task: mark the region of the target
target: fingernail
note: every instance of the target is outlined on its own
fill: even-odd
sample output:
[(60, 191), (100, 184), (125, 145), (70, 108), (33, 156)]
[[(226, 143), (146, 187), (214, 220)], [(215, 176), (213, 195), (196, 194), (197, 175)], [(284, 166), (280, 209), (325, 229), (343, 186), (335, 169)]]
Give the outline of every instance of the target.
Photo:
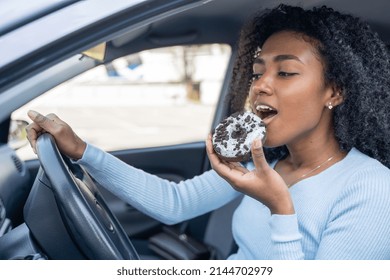
[(29, 110), (28, 113), (27, 113), (30, 118), (35, 119), (37, 116), (38, 114), (39, 113), (33, 110)]
[(256, 138), (253, 143), (254, 148), (261, 148), (262, 146), (262, 139), (260, 138)]

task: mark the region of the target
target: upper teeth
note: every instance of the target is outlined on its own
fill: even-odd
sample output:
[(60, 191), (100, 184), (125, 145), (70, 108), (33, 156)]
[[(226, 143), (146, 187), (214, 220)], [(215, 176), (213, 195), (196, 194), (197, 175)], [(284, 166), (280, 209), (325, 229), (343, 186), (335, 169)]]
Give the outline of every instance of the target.
[(261, 111), (269, 110), (268, 111), (274, 110), (272, 108), (266, 105), (257, 105), (256, 108), (256, 110)]

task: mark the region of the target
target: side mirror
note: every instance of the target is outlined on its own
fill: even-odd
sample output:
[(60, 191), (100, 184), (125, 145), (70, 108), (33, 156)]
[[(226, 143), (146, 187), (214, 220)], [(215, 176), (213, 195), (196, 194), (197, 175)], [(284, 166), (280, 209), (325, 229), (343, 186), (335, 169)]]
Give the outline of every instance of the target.
[(28, 144), (26, 129), (29, 123), (27, 121), (23, 120), (11, 120), (9, 133), (8, 138), (8, 142), (9, 146), (15, 150), (16, 150)]

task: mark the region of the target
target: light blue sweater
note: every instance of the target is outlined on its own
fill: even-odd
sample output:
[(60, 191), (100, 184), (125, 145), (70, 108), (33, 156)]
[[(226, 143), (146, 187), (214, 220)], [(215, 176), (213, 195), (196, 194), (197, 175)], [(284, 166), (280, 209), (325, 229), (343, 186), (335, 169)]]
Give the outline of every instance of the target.
[[(233, 221), (233, 234), (239, 249), (229, 259), (390, 259), (390, 170), (375, 160), (363, 154), (356, 149), (352, 149), (344, 159), (317, 175), (304, 179), (290, 188), (296, 214), (292, 215), (271, 215), (269, 209), (259, 202), (249, 197), (244, 198), (234, 214)], [(228, 183), (213, 171), (208, 172), (177, 184), (147, 173), (126, 164), (109, 154), (91, 145), (87, 145), (83, 158), (78, 161), (100, 184), (122, 199), (145, 213), (166, 224), (174, 224), (200, 215), (220, 207), (239, 195)], [(248, 163), (248, 169), (253, 168), (253, 163)]]

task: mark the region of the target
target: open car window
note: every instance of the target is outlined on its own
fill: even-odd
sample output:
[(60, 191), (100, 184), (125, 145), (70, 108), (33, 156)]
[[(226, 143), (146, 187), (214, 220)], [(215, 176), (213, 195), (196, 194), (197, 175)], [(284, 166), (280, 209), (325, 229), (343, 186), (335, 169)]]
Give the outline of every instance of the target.
[[(116, 59), (110, 63), (96, 67), (62, 84), (33, 100), (12, 114), (12, 120), (27, 120), (27, 110), (33, 109), (45, 114), (54, 113), (70, 124), (77, 134), (90, 143), (108, 151), (136, 148), (153, 147), (199, 141), (204, 141), (210, 131), (231, 51), (229, 46), (220, 44), (210, 44), (206, 45), (176, 46), (144, 51)], [(28, 145), (16, 151), (22, 159), (30, 159), (36, 157)]]

